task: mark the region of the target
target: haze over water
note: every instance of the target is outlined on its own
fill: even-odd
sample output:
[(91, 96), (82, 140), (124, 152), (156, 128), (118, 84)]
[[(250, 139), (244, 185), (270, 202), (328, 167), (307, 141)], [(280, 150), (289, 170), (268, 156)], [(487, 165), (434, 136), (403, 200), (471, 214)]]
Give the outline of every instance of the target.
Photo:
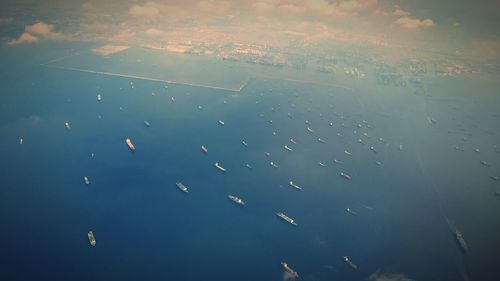
[[(0, 96), (0, 215), (2, 247), (0, 254), (0, 280), (399, 280), (497, 280), (500, 225), (500, 134), (498, 60), (463, 57), (431, 44), (425, 51), (415, 49), (388, 56), (390, 45), (370, 49), (369, 41), (310, 42), (318, 35), (314, 29), (303, 30), (307, 35), (286, 32), (287, 48), (275, 42), (267, 45), (199, 39), (188, 42), (174, 37), (176, 30), (200, 28), (201, 23), (180, 21), (169, 30), (153, 11), (181, 5), (170, 1), (124, 4), (124, 12), (112, 13), (95, 3), (80, 8), (92, 10), (79, 18), (81, 29), (91, 14), (101, 18), (100, 12), (110, 12), (115, 19), (127, 14), (134, 20), (121, 25), (135, 34), (128, 37), (102, 39), (89, 31), (71, 32), (58, 25), (64, 19), (31, 22), (9, 4), (12, 20), (1, 20), (4, 41), (0, 47), (2, 92)], [(236, 35), (225, 28), (246, 30), (245, 21), (219, 26), (210, 21), (206, 33)], [(418, 25), (419, 36), (433, 37), (421, 30), (443, 27), (443, 19)], [(376, 1), (368, 10), (383, 9), (397, 18), (394, 5)], [(138, 35), (149, 27), (165, 31), (147, 40)], [(244, 3), (227, 11), (251, 18)], [(298, 223), (294, 227), (275, 215), (282, 211)], [(240, 197), (246, 203), (242, 207), (228, 199), (228, 194)], [(348, 17), (370, 20), (367, 10)], [(292, 4), (315, 9), (315, 0)], [(280, 262), (286, 262), (300, 277), (287, 273)], [(457, 230), (463, 235), (468, 250), (458, 243)], [(97, 244), (91, 247), (87, 234), (92, 230)], [(184, 183), (190, 190), (184, 194), (174, 183)], [(136, 149), (131, 152), (124, 140), (130, 137)], [(303, 16), (295, 15), (280, 22), (297, 21)], [(345, 255), (357, 266), (356, 270), (342, 259)], [(213, 166), (218, 161), (228, 171), (222, 172)], [(137, 10), (150, 20), (136, 19)], [(32, 35), (38, 39), (29, 42), (22, 34)], [(422, 14), (422, 22), (437, 15)], [(288, 182), (292, 181), (303, 189), (295, 190)], [(220, 8), (218, 0), (208, 3)]]

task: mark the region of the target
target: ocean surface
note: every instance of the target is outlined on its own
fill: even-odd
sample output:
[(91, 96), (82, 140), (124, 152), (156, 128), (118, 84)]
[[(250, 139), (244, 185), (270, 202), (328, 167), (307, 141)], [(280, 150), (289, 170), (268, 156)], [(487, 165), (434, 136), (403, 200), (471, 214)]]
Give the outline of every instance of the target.
[[(234, 74), (235, 79), (218, 80), (216, 85), (237, 88), (244, 82), (241, 92), (45, 67), (45, 62), (93, 47), (67, 43), (44, 43), (34, 46), (0, 47), (0, 226), (0, 280), (292, 280), (279, 264), (285, 260), (304, 280), (498, 280), (500, 241), (500, 197), (495, 195), (500, 183), (491, 177), (500, 176), (500, 100), (498, 75), (469, 74), (426, 80), (426, 92), (417, 92), (410, 87), (380, 86), (371, 78), (356, 80), (339, 75), (292, 71), (270, 67), (222, 67), (228, 63), (189, 56), (180, 78), (183, 83), (203, 84), (211, 77), (225, 77), (225, 73), (209, 74), (213, 62), (216, 70)], [(154, 75), (155, 70), (134, 69), (134, 56), (130, 63), (114, 65), (113, 71), (130, 75)], [(462, 232), (470, 251), (464, 253), (454, 237), (455, 228)], [(297, 228), (279, 219), (275, 212), (283, 212), (297, 220)], [(229, 194), (240, 196), (247, 204), (242, 208), (228, 199)], [(190, 188), (185, 195), (174, 184), (179, 180)], [(341, 260), (345, 255), (359, 267), (356, 271)], [(92, 230), (98, 243), (90, 247), (87, 232)], [(137, 150), (131, 153), (124, 139), (131, 138)], [(289, 187), (289, 180), (303, 187), (301, 192)], [(224, 174), (213, 166), (217, 161), (228, 170)], [(93, 61), (93, 69), (111, 71)], [(339, 176), (341, 171), (350, 174), (351, 181)], [(170, 71), (183, 61), (177, 57)], [(200, 150), (201, 144), (209, 148), (206, 155)], [(83, 176), (89, 177), (90, 185), (84, 185)], [(356, 215), (345, 212), (349, 207)]]

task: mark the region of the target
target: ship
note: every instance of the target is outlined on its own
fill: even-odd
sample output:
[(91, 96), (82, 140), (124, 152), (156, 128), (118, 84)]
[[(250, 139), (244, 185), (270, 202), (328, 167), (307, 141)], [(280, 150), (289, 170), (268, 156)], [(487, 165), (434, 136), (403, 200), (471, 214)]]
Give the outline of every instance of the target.
[(361, 139), (357, 139), (359, 140), (357, 141), (363, 145), (367, 144)]
[(292, 152), (293, 150), (289, 147), (286, 145), (284, 145), (284, 148), (289, 151)]
[(383, 164), (379, 161), (377, 161), (375, 162), (377, 166), (381, 166)]
[(291, 268), (286, 262), (281, 262), (281, 264), (284, 269), (287, 273), (292, 274), (290, 275), (294, 278), (298, 278), (299, 277), (298, 273)]
[(264, 154), (269, 157), (270, 155), (270, 153), (269, 152), (265, 152)]
[(318, 138), (317, 140), (318, 142), (326, 144), (326, 141), (322, 140), (324, 139)]
[(323, 163), (321, 162), (317, 163), (322, 167), (326, 167), (327, 166)]
[(345, 150), (344, 153), (350, 156), (352, 156), (352, 153), (347, 150)]
[(228, 197), (231, 201), (235, 202), (235, 203), (240, 205), (243, 206), (245, 205), (244, 201), (240, 198), (236, 196), (232, 195), (228, 195)]
[(204, 153), (208, 153), (208, 148), (203, 145), (202, 144), (201, 149)]
[(377, 153), (376, 149), (372, 146), (371, 145), (370, 150), (371, 150), (375, 153)]
[(307, 131), (311, 133), (315, 132), (309, 127), (307, 127)]
[(19, 144), (22, 145), (24, 141), (24, 139), (22, 138), (19, 139)]
[(349, 258), (350, 257), (344, 256), (343, 259), (345, 263), (355, 270), (359, 269), (358, 268), (358, 266), (352, 262)]
[(295, 220), (289, 217), (285, 214), (281, 212), (279, 212), (275, 214), (277, 215), (277, 216), (287, 222), (294, 226), (298, 226), (298, 224), (294, 221)]
[(89, 231), (87, 235), (91, 246), (95, 246), (96, 244), (96, 240), (94, 235), (92, 231)]
[(188, 193), (188, 188), (187, 186), (180, 182), (176, 182), (176, 186), (182, 191), (186, 193)]
[(491, 179), (497, 181), (499, 181), (500, 179), (498, 176), (490, 176)]
[(334, 160), (333, 159), (334, 163), (338, 164), (342, 164), (343, 162), (339, 160), (335, 159)]
[(242, 144), (246, 147), (248, 147), (248, 145), (243, 139)]
[(351, 176), (346, 173), (342, 172), (341, 171), (340, 176), (341, 176), (348, 180), (351, 180)]
[(292, 138), (290, 140), (291, 143), (296, 144), (298, 143)]
[(151, 126), (149, 122), (148, 121), (144, 121), (145, 126), (150, 127)]
[(253, 167), (249, 164), (247, 164), (249, 163), (245, 164), (245, 167), (249, 168), (247, 169), (252, 169)]
[(290, 181), (289, 184), (290, 186), (298, 190), (302, 190), (302, 187), (299, 186), (293, 183), (293, 181)]
[(457, 229), (455, 229), (455, 237), (461, 248), (464, 252), (465, 253), (469, 252), (468, 251), (468, 247), (464, 238), (463, 237), (462, 233)]
[(68, 129), (72, 128), (71, 127), (69, 123), (67, 122), (65, 122), (65, 127)]
[(100, 94), (97, 95), (97, 100), (100, 101), (102, 100), (102, 98)]
[(127, 145), (131, 151), (135, 151), (135, 147), (129, 137), (128, 139), (127, 137), (126, 142)]
[(500, 191), (495, 191), (495, 195), (499, 197), (500, 197)]
[(83, 179), (85, 184), (88, 185), (90, 184), (89, 178), (86, 176), (84, 176)]
[(403, 144), (400, 144), (399, 146), (399, 150), (402, 151), (403, 149)]
[(224, 172), (228, 171), (217, 162), (213, 165), (216, 167), (216, 168), (223, 172)]
[(220, 120), (218, 120), (219, 125), (224, 126), (225, 125), (224, 121)]
[(270, 164), (272, 167), (277, 168), (278, 168), (278, 165), (277, 165), (272, 161), (271, 160)]
[(346, 212), (352, 215), (355, 215), (356, 217), (357, 213), (353, 211), (349, 208), (344, 209), (346, 210)]

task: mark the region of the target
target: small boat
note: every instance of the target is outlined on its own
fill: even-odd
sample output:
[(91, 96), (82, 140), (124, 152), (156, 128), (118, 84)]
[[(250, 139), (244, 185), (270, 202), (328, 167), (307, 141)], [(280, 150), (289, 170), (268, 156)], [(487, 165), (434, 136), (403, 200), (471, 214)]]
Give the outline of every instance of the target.
[(290, 140), (291, 143), (296, 144), (298, 143), (292, 138)]
[(326, 141), (322, 140), (324, 139), (318, 138), (317, 140), (318, 142), (326, 144)]
[(358, 139), (358, 142), (364, 145), (366, 144), (362, 139)]
[(269, 152), (265, 152), (264, 154), (269, 157), (270, 155), (270, 153)]
[(498, 176), (490, 176), (491, 179), (497, 181), (499, 181), (500, 179)]
[(242, 144), (246, 147), (248, 147), (248, 145), (243, 139)]
[(290, 274), (292, 278), (297, 278), (299, 277), (298, 273), (291, 268), (286, 262), (281, 262), (281, 264), (286, 272)]
[(293, 181), (290, 181), (289, 184), (290, 186), (297, 190), (302, 190), (302, 187), (299, 186), (293, 183)]
[(94, 235), (92, 231), (89, 231), (87, 236), (88, 236), (89, 241), (91, 246), (96, 246), (96, 240)]
[(400, 144), (399, 146), (399, 150), (402, 151), (403, 149), (403, 144)]
[(383, 164), (379, 161), (377, 161), (375, 162), (377, 166), (381, 166)]
[(90, 183), (89, 178), (86, 176), (83, 177), (83, 178), (85, 185), (89, 185)]
[(128, 137), (126, 140), (127, 147), (128, 146), (131, 151), (135, 151), (135, 147), (131, 141), (130, 137), (129, 139)]
[(171, 97), (171, 102), (175, 102), (175, 98), (173, 97)]
[(102, 97), (99, 93), (97, 96), (97, 101), (101, 101), (102, 99)]
[(278, 168), (278, 164), (277, 166), (272, 160), (270, 163), (271, 166), (275, 167), (273, 168)]
[(279, 212), (275, 214), (277, 215), (277, 216), (287, 222), (294, 226), (298, 226), (298, 225), (292, 218), (281, 212)]
[(335, 159), (334, 160), (333, 159), (334, 163), (338, 164), (342, 164), (343, 162), (339, 160)]
[(344, 256), (343, 259), (345, 263), (355, 270), (359, 269), (358, 268), (358, 266), (351, 261), (347, 256)]
[(370, 150), (373, 151), (375, 153), (377, 153), (377, 150), (372, 146), (371, 145)]
[(346, 150), (345, 149), (344, 153), (350, 156), (352, 156), (352, 153)]
[(150, 127), (151, 125), (148, 121), (144, 121), (145, 126)]
[(243, 206), (245, 205), (244, 201), (240, 198), (236, 196), (232, 195), (228, 195), (228, 197), (231, 201), (235, 202), (235, 203), (240, 205)]
[(500, 191), (495, 191), (495, 195), (499, 197), (500, 197)]
[(355, 215), (356, 217), (357, 213), (353, 211), (349, 208), (344, 209), (346, 210), (346, 212), (352, 215)]
[(306, 128), (308, 132), (313, 133), (314, 131), (309, 127)]
[(19, 140), (19, 144), (22, 145), (24, 142), (23, 138), (21, 137)]
[(289, 147), (286, 145), (284, 145), (284, 148), (288, 151), (292, 152), (293, 150)]
[(253, 169), (253, 168), (250, 164), (246, 164), (245, 167), (247, 167), (249, 169)]
[(491, 164), (485, 161), (480, 161), (481, 164), (486, 167), (490, 167), (491, 165)]
[(342, 172), (341, 171), (340, 176), (341, 176), (348, 180), (351, 180), (351, 176), (346, 173)]
[(69, 123), (67, 122), (65, 122), (65, 125), (66, 129), (70, 129), (71, 127)]
[(216, 168), (223, 172), (224, 172), (228, 171), (217, 162), (213, 165), (216, 167)]
[(204, 153), (208, 153), (208, 148), (203, 145), (202, 144), (201, 149)]
[(176, 182), (176, 186), (182, 191), (185, 193), (188, 193), (188, 187), (182, 183), (180, 182)]
[(323, 163), (321, 162), (317, 163), (322, 167), (326, 167), (327, 166)]
[(224, 126), (225, 125), (224, 121), (220, 120), (218, 120), (219, 125)]

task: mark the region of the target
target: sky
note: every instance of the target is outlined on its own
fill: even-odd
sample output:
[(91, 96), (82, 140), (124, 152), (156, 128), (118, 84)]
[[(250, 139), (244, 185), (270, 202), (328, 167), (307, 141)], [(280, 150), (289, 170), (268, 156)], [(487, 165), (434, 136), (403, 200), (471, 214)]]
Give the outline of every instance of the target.
[(62, 40), (96, 42), (111, 42), (138, 45), (163, 41), (232, 43), (237, 42), (260, 45), (283, 46), (288, 44), (290, 35), (295, 35), (312, 44), (319, 42), (346, 42), (366, 46), (370, 45), (405, 48), (415, 46), (441, 52), (458, 53), (477, 58), (496, 59), (500, 58), (500, 19), (498, 15), (500, 1), (490, 0), (473, 1), (451, 0), (273, 0), (266, 1), (240, 0), (229, 1), (213, 0), (99, 1), (15, 1), (3, 1), (0, 13), (0, 39), (7, 45), (36, 44), (45, 40)]

